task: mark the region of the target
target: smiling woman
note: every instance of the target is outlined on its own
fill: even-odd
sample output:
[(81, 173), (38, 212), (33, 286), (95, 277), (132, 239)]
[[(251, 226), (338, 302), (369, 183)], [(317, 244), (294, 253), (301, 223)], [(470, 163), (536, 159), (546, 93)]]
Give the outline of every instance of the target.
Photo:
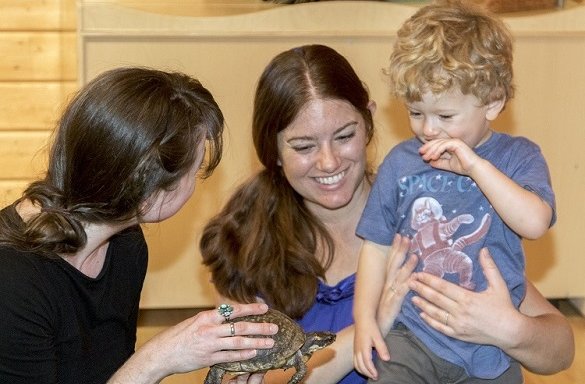
[[(346, 59), (331, 48), (319, 44), (290, 49), (278, 55), (268, 64), (259, 81), (254, 102), (253, 136), (256, 152), (265, 169), (239, 188), (221, 212), (205, 228), (201, 242), (204, 263), (211, 268), (214, 283), (221, 294), (238, 301), (252, 301), (259, 295), (272, 306), (295, 318), (301, 317), (313, 304), (319, 277), (334, 284), (353, 273), (353, 263), (345, 261), (342, 269), (334, 256), (333, 234), (345, 233), (356, 241), (350, 247), (357, 252), (360, 242), (353, 232), (355, 226), (351, 212), (362, 210), (370, 184), (364, 176), (366, 169), (365, 148), (373, 133), (372, 106), (366, 89)], [(333, 231), (327, 227), (331, 222), (345, 223), (345, 230)], [(335, 216), (324, 220), (322, 209)], [(355, 258), (357, 254), (350, 252), (350, 258)], [(335, 184), (326, 184), (339, 178)]]
[(364, 120), (352, 105), (345, 101), (316, 99), (309, 101), (296, 118), (287, 128), (279, 132), (277, 136), (279, 155), (279, 163), (285, 176), (292, 188), (304, 197), (306, 207), (313, 212), (321, 207), (328, 209), (335, 209), (343, 207), (349, 203), (355, 190), (365, 182), (363, 177), (366, 167), (366, 157), (362, 149), (366, 144), (366, 130)]
[[(204, 262), (211, 270), (213, 282), (222, 296), (238, 302), (264, 301), (297, 320), (306, 332), (324, 330), (338, 333), (332, 350), (321, 351), (312, 361), (331, 360), (333, 355), (342, 356), (333, 361), (342, 367), (326, 373), (329, 382), (359, 383), (365, 380), (352, 370), (351, 356), (352, 334), (347, 329), (352, 321), (354, 275), (361, 240), (355, 235), (355, 228), (366, 201), (370, 187), (366, 157), (366, 147), (373, 134), (373, 105), (365, 87), (347, 60), (333, 49), (322, 45), (307, 45), (284, 51), (271, 60), (260, 77), (255, 96), (252, 133), (256, 152), (265, 169), (240, 186), (223, 209), (205, 228), (200, 245)], [(323, 383), (311, 372), (311, 379)]]

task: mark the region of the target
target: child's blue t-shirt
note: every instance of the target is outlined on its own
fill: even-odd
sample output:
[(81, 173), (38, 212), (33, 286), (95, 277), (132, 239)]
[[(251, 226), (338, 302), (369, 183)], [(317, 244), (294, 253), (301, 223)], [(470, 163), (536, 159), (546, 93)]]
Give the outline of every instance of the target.
[[(469, 177), (433, 168), (423, 161), (418, 151), (422, 143), (414, 138), (395, 146), (386, 157), (380, 167), (356, 233), (365, 239), (383, 245), (391, 245), (395, 232), (408, 237), (411, 241), (411, 250), (419, 256), (418, 271), (427, 271), (471, 290), (482, 291), (486, 289), (486, 280), (478, 260), (479, 250), (484, 247), (488, 248), (507, 284), (514, 305), (518, 307), (525, 294), (525, 261), (520, 237), (503, 222), (473, 180)], [(403, 323), (424, 343), (439, 356), (457, 365), (464, 367), (470, 376), (489, 379), (497, 377), (509, 367), (509, 357), (502, 351), (494, 346), (469, 343), (454, 339), (430, 328), (419, 316), (419, 310), (411, 303), (413, 292), (408, 293), (396, 322)], [(521, 186), (537, 194), (555, 210), (555, 199), (546, 162), (538, 146), (525, 138), (498, 133), (493, 133), (489, 140), (474, 150), (479, 156), (489, 161), (497, 168)]]

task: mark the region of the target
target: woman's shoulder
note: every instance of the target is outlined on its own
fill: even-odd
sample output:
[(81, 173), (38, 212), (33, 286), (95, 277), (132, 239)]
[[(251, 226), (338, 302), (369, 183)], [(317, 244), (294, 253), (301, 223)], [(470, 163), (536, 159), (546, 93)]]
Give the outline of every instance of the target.
[[(46, 257), (30, 252), (20, 251), (8, 245), (0, 245), (0, 277), (9, 276), (14, 276), (23, 274), (28, 275), (35, 275), (45, 262)], [(4, 279), (0, 278), (0, 283)]]
[(51, 272), (59, 261), (35, 253), (19, 251), (9, 246), (0, 245), (0, 307), (24, 308), (26, 304), (30, 305), (33, 309), (54, 300), (59, 300), (58, 295), (52, 295)]

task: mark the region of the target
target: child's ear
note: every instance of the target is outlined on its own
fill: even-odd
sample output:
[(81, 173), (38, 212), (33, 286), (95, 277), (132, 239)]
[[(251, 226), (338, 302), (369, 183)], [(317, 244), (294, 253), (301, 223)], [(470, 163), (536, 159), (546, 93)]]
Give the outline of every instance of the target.
[(492, 121), (496, 119), (502, 111), (504, 107), (506, 102), (506, 98), (502, 98), (491, 102), (487, 105), (486, 114), (486, 119), (490, 121)]

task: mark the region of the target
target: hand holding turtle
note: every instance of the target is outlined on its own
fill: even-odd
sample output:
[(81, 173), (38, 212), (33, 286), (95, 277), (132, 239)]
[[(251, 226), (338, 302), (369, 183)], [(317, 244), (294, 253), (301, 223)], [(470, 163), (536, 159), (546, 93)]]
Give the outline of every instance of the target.
[[(224, 322), (227, 318), (217, 310), (206, 310), (162, 332), (150, 340), (131, 357), (124, 366), (125, 377), (115, 375), (107, 383), (116, 384), (135, 382), (157, 382), (170, 374), (188, 372), (222, 362), (230, 362), (248, 359), (256, 356), (259, 350), (273, 347), (274, 341), (272, 337), (278, 330), (277, 325), (268, 323), (250, 322)], [(268, 309), (267, 305), (259, 303), (252, 304), (234, 304), (230, 312), (230, 320), (249, 315), (259, 315), (265, 313)], [(245, 335), (260, 335), (269, 337), (249, 337)], [(143, 363), (150, 360), (150, 364)], [(145, 367), (149, 368), (148, 372)]]
[(244, 322), (259, 323), (270, 323), (278, 325), (278, 332), (274, 337), (274, 346), (269, 349), (258, 350), (258, 354), (250, 358), (237, 359), (239, 361), (223, 362), (212, 365), (205, 380), (204, 384), (221, 384), (225, 372), (239, 376), (231, 382), (242, 383), (257, 383), (263, 376), (258, 374), (274, 369), (285, 369), (294, 367), (296, 371), (290, 380), (288, 384), (296, 384), (301, 382), (307, 371), (306, 363), (315, 351), (326, 347), (335, 341), (336, 335), (328, 332), (305, 333), (296, 322), (281, 312), (271, 309), (264, 314), (247, 316), (233, 321), (229, 318), (229, 305), (223, 304), (218, 307), (218, 311), (226, 318), (226, 322), (232, 326), (237, 327)]

